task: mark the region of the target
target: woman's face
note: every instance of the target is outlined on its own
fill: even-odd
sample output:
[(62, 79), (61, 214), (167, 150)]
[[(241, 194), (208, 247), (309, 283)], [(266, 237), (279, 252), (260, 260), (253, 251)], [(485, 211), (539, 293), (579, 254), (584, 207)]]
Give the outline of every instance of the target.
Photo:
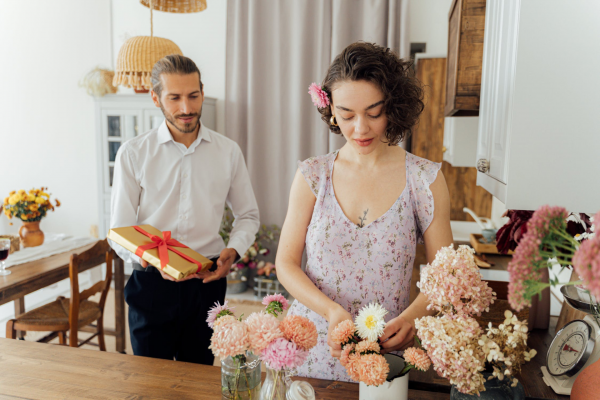
[(370, 153), (380, 146), (384, 145), (387, 122), (387, 118), (383, 111), (384, 96), (381, 90), (372, 82), (362, 81), (345, 81), (333, 86), (331, 110), (343, 135), (351, 146), (359, 153), (365, 155)]

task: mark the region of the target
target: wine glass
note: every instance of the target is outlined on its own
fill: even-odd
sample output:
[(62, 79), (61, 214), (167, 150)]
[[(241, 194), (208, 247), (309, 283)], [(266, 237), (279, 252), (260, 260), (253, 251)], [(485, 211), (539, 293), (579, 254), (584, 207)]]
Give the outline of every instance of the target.
[(0, 275), (7, 275), (11, 274), (12, 271), (6, 270), (5, 267), (5, 260), (7, 259), (10, 252), (11, 243), (10, 239), (0, 239)]

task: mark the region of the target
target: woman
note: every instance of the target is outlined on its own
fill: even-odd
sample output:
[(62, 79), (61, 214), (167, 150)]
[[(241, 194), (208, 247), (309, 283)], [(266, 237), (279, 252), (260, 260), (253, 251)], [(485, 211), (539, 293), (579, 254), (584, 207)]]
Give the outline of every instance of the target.
[[(348, 46), (332, 63), (321, 88), (311, 86), (313, 98), (331, 131), (342, 134), (347, 142), (339, 151), (301, 161), (291, 188), (288, 212), (282, 230), (276, 261), (280, 281), (296, 299), (287, 314), (306, 316), (316, 324), (320, 340), (298, 372), (302, 376), (342, 381), (351, 381), (344, 369), (334, 357), (339, 357), (341, 348), (328, 341), (329, 334), (339, 322), (356, 317), (360, 309), (372, 302), (378, 302), (388, 310), (384, 333), (380, 338), (383, 352), (399, 351), (412, 345), (415, 332), (414, 320), (428, 314), (426, 297), (421, 294), (409, 306), (409, 294), (417, 241), (425, 241), (427, 261), (432, 261), (438, 249), (453, 242), (449, 220), (450, 210), (448, 190), (439, 164), (415, 156), (398, 147), (398, 143), (406, 138), (423, 109), (423, 92), (417, 80), (411, 76), (410, 64), (401, 60), (388, 49), (372, 44), (359, 42)], [(301, 269), (302, 253), (306, 245), (307, 256), (306, 272)]]

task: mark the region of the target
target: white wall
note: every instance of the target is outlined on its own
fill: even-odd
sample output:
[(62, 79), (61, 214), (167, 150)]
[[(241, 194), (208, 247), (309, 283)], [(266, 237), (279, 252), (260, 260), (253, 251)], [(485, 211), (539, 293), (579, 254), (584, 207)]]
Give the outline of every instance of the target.
[[(184, 14), (167, 13), (158, 11), (153, 12), (154, 35), (169, 39), (176, 43), (185, 55), (195, 61), (201, 72), (205, 95), (217, 99), (217, 131), (224, 133), (225, 62), (226, 30), (226, 8), (227, 2), (223, 0), (210, 0), (206, 10), (200, 13)], [(121, 46), (130, 36), (150, 36), (150, 9), (140, 4), (139, 0), (112, 0), (112, 29), (113, 57), (116, 62), (118, 52)], [(122, 87), (121, 92), (132, 92)]]
[[(37, 0), (33, 1), (3, 1), (0, 19), (2, 94), (0, 98), (0, 140), (2, 151), (0, 157), (0, 196), (2, 200), (12, 190), (44, 186), (64, 204), (54, 212), (50, 214), (42, 221), (41, 230), (88, 236), (92, 224), (97, 224), (96, 142), (93, 99), (83, 89), (78, 87), (78, 82), (85, 74), (98, 65), (109, 68), (111, 62), (110, 39), (110, 0), (57, 0), (49, 1)], [(21, 224), (19, 220), (10, 228), (4, 215), (0, 219), (0, 233), (15, 232)]]
[(413, 43), (427, 43), (426, 52), (427, 56), (445, 57), (447, 53), (448, 19), (448, 15), (452, 0), (408, 0), (408, 17), (409, 41)]

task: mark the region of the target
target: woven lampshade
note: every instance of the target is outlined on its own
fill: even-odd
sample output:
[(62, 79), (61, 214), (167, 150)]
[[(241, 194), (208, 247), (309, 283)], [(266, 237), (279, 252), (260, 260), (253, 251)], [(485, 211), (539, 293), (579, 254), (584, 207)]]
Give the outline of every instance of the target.
[(129, 39), (122, 45), (117, 58), (115, 75), (113, 81), (113, 85), (116, 86), (120, 84), (126, 87), (132, 87), (139, 90), (152, 88), (151, 79), (151, 72), (155, 63), (162, 58), (168, 55), (174, 54), (183, 55), (179, 47), (172, 41), (164, 38), (145, 36), (137, 36)]
[[(152, 9), (160, 11), (174, 13), (192, 13), (204, 11), (207, 7), (207, 3), (206, 0), (152, 0)], [(140, 0), (140, 3), (147, 7), (151, 7), (149, 6), (150, 0)]]

